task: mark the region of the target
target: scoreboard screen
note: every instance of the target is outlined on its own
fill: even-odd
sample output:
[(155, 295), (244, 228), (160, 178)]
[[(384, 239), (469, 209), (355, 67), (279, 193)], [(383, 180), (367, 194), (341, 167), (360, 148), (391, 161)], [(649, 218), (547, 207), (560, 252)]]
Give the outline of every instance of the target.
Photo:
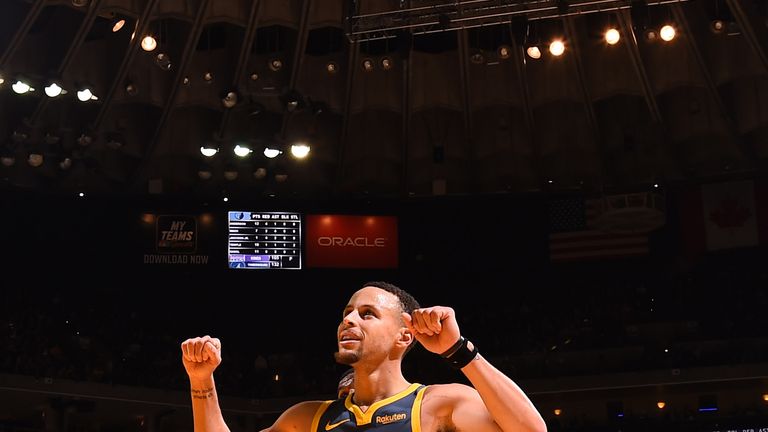
[(228, 211), (228, 267), (236, 269), (302, 269), (302, 219), (300, 213), (284, 212), (270, 212)]

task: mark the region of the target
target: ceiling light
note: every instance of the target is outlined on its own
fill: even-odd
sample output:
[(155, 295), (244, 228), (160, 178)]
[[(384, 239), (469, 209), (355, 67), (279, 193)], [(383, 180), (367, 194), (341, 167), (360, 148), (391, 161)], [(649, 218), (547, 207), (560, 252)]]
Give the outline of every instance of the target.
[(271, 70), (276, 72), (282, 69), (283, 63), (281, 59), (277, 58), (270, 60), (268, 64), (268, 65), (270, 69)]
[(713, 20), (710, 24), (710, 30), (715, 34), (722, 34), (725, 29), (725, 23), (724, 21), (720, 19), (715, 19), (717, 20)]
[(208, 180), (213, 177), (212, 176), (213, 174), (210, 166), (206, 163), (202, 163), (198, 169), (198, 173), (197, 171), (198, 177), (202, 180)]
[(153, 36), (149, 35), (148, 35), (143, 38), (141, 42), (141, 46), (145, 51), (150, 52), (156, 49), (157, 45), (157, 41), (156, 40)]
[(121, 30), (124, 26), (126, 22), (125, 19), (118, 19), (113, 23), (112, 28), (112, 32), (115, 33)]
[(676, 31), (674, 27), (668, 24), (663, 26), (660, 30), (660, 35), (661, 39), (668, 42), (674, 39), (676, 35)]
[(72, 164), (72, 159), (69, 157), (63, 157), (59, 162), (59, 166), (61, 170), (65, 170), (65, 171), (71, 168)]
[(310, 146), (303, 143), (298, 143), (300, 144), (295, 144), (291, 146), (291, 152), (293, 156), (299, 159), (303, 159), (309, 154), (310, 150)]
[(166, 53), (158, 53), (155, 58), (155, 62), (159, 68), (160, 67), (163, 70), (167, 71), (171, 69), (172, 65), (171, 60), (168, 54)]
[(4, 145), (0, 150), (0, 163), (4, 166), (9, 167), (15, 165), (15, 152), (9, 148)]
[(132, 82), (129, 82), (126, 84), (125, 91), (129, 96), (136, 96), (138, 93), (138, 89), (137, 85)]
[(203, 155), (207, 157), (211, 157), (218, 153), (219, 149), (218, 147), (213, 144), (209, 143), (206, 144), (200, 147), (200, 150)]
[(248, 156), (251, 152), (252, 151), (249, 147), (242, 145), (244, 146), (238, 145), (235, 146), (233, 150), (235, 154), (236, 155), (240, 157), (244, 157)]
[(549, 48), (550, 53), (554, 56), (559, 56), (563, 54), (565, 50), (565, 46), (562, 40), (558, 39), (555, 39), (550, 43)]
[(80, 101), (85, 102), (96, 98), (93, 94), (91, 90), (87, 88), (83, 88), (83, 89), (77, 91), (77, 97)]
[(18, 94), (24, 94), (28, 92), (33, 91), (34, 89), (30, 87), (30, 85), (21, 80), (17, 80), (12, 86), (13, 91)]
[(34, 150), (29, 153), (27, 161), (30, 166), (35, 167), (39, 167), (43, 164), (44, 160), (44, 157), (42, 153), (38, 150)]
[(55, 82), (51, 82), (51, 83), (43, 89), (48, 97), (54, 98), (58, 96), (62, 93), (63, 89)]
[(274, 158), (283, 153), (279, 150), (274, 148), (266, 147), (263, 152), (264, 155), (268, 158)]
[(540, 59), (542, 54), (539, 48), (540, 47), (533, 45), (535, 46), (531, 46), (526, 49), (526, 52), (529, 57), (533, 59)]
[(93, 141), (93, 137), (90, 135), (85, 134), (81, 134), (76, 140), (77, 142), (80, 146), (85, 147), (89, 146)]
[(507, 45), (501, 45), (497, 50), (498, 57), (501, 59), (508, 59), (511, 55), (511, 48)]
[(229, 90), (222, 99), (222, 103), (225, 108), (231, 108), (233, 107), (237, 104), (238, 100), (238, 95), (236, 91), (232, 90)]
[(12, 154), (4, 154), (0, 156), (0, 162), (3, 166), (8, 167), (13, 166), (15, 163), (15, 156)]
[(224, 174), (224, 178), (229, 181), (234, 181), (238, 176), (238, 172), (235, 168), (230, 166), (230, 167), (225, 168)]
[(604, 37), (606, 42), (610, 45), (614, 45), (619, 42), (620, 38), (620, 34), (618, 30), (614, 28), (609, 28), (605, 33)]

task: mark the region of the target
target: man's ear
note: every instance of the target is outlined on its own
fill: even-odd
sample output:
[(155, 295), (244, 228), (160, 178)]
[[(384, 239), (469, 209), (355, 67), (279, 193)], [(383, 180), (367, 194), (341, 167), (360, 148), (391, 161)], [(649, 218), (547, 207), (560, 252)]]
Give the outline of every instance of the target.
[(405, 347), (409, 346), (410, 345), (414, 342), (414, 336), (412, 332), (406, 327), (402, 327), (400, 331), (400, 337), (398, 342), (401, 344)]

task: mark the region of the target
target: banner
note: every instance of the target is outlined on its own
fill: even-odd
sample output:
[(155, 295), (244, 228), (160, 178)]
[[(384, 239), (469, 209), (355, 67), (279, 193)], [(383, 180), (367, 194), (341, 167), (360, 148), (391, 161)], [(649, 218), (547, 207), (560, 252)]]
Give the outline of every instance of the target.
[(306, 215), (306, 261), (307, 267), (333, 268), (398, 268), (398, 231), (397, 218), (393, 216), (314, 215)]

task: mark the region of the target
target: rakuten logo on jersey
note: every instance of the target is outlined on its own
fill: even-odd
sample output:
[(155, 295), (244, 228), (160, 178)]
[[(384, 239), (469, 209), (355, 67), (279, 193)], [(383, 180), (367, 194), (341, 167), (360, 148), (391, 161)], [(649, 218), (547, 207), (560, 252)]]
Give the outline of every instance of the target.
[(317, 238), (317, 245), (324, 247), (366, 247), (382, 248), (386, 247), (386, 238), (380, 237), (373, 238), (365, 237), (329, 237), (325, 236)]

